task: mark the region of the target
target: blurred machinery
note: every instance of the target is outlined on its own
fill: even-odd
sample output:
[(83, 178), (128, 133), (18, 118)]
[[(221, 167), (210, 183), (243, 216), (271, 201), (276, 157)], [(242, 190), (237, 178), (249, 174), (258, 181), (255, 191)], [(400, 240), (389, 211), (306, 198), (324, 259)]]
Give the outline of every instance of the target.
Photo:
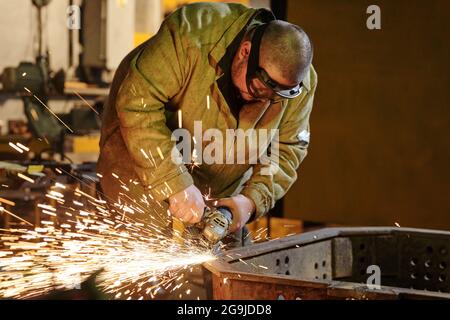
[(28, 120), (28, 124), (31, 132), (37, 137), (45, 137), (51, 141), (57, 143), (61, 138), (64, 128), (55, 117), (51, 116), (43, 106), (47, 105), (49, 96), (52, 93), (64, 94), (64, 90), (65, 74), (63, 70), (54, 73), (49, 69), (50, 59), (48, 51), (44, 52), (43, 47), (43, 29), (42, 9), (50, 3), (50, 0), (32, 0), (33, 5), (37, 8), (38, 42), (38, 51), (34, 62), (21, 62), (18, 67), (9, 67), (4, 70), (1, 78), (4, 92), (15, 93), (20, 95), (24, 103), (24, 111)]
[(135, 1), (97, 0), (90, 0), (82, 2), (82, 20), (80, 32), (80, 42), (82, 45), (82, 51), (80, 56), (79, 75), (81, 79), (89, 83), (103, 84), (108, 77), (109, 72), (115, 70), (122, 60), (134, 47), (135, 17)]
[[(82, 145), (84, 150), (88, 149), (93, 152), (98, 151), (98, 133), (100, 126), (100, 119), (99, 114), (102, 108), (103, 100), (97, 97), (96, 103), (89, 104), (77, 91), (66, 89), (65, 73), (62, 69), (54, 73), (50, 68), (50, 56), (48, 50), (43, 48), (43, 19), (42, 11), (52, 0), (31, 0), (37, 11), (38, 41), (35, 62), (22, 61), (17, 67), (6, 67), (1, 75), (2, 93), (12, 95), (11, 97), (19, 96), (23, 100), (24, 111), (27, 121), (26, 126), (20, 121), (9, 121), (8, 126), (9, 137), (0, 137), (0, 157), (5, 160), (24, 159), (7, 146), (10, 140), (18, 141), (22, 143), (26, 142), (32, 146), (30, 155), (38, 160), (42, 159), (40, 154), (44, 151), (61, 155), (61, 161), (65, 158), (65, 152), (77, 152), (74, 147)], [(84, 105), (80, 107), (75, 107), (67, 114), (55, 114), (48, 106), (49, 99), (56, 97), (62, 97), (69, 98), (70, 94), (77, 97)], [(96, 97), (107, 95), (107, 89), (90, 91), (81, 86), (79, 91), (84, 89), (84, 94)], [(92, 133), (97, 131), (97, 139), (85, 139), (78, 136)], [(81, 143), (75, 140), (82, 139)]]

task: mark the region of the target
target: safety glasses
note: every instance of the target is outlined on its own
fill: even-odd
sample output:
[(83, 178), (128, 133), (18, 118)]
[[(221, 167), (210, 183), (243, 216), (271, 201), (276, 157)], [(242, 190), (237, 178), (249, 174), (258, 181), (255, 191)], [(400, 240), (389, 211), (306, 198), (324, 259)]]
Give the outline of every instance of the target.
[[(253, 84), (254, 80), (257, 79), (268, 89), (277, 96), (286, 99), (292, 99), (299, 96), (302, 91), (302, 83), (299, 84), (293, 87), (288, 87), (281, 85), (272, 79), (264, 69), (259, 64), (260, 47), (263, 34), (268, 25), (269, 24), (263, 24), (255, 28), (251, 43), (251, 50), (247, 67), (246, 81), (249, 92), (252, 96), (258, 99), (268, 99), (273, 100), (273, 94), (269, 95), (262, 94), (258, 92)], [(281, 98), (276, 100), (282, 100)]]

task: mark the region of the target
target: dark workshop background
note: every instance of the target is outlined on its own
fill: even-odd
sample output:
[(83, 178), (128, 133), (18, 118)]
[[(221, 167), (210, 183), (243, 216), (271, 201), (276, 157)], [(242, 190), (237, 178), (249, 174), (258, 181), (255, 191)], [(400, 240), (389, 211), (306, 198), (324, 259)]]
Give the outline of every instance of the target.
[[(372, 1), (330, 0), (289, 0), (287, 4), (287, 17), (290, 22), (300, 25), (310, 34), (315, 46), (314, 64), (318, 73), (319, 81), (311, 123), (311, 138), (310, 153), (299, 171), (299, 180), (285, 198), (284, 208), (285, 216), (307, 220), (350, 225), (393, 225), (396, 221), (400, 226), (450, 229), (450, 47), (450, 1), (444, 0), (423, 1), (419, 0)], [(381, 7), (381, 30), (368, 30), (366, 9), (371, 3)]]

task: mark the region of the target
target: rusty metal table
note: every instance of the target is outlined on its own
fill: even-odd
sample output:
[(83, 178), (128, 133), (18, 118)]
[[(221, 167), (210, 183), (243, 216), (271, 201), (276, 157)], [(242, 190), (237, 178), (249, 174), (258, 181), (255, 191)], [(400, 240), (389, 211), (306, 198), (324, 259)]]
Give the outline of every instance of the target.
[[(217, 299), (450, 299), (449, 263), (450, 232), (431, 230), (400, 228), (370, 227), (366, 228), (330, 228), (227, 251), (221, 259), (205, 264), (206, 269), (211, 272), (212, 284), (212, 298)], [(373, 279), (377, 266), (379, 270), (381, 287), (375, 289), (366, 281)]]

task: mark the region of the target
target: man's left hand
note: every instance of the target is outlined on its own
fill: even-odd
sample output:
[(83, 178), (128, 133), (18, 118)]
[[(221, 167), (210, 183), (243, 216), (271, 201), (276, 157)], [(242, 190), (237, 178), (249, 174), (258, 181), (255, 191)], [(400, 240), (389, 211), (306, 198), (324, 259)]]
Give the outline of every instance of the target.
[(216, 208), (221, 206), (226, 207), (230, 209), (233, 215), (233, 220), (232, 225), (229, 232), (234, 232), (238, 230), (244, 226), (248, 221), (256, 208), (254, 201), (250, 199), (243, 195), (238, 195), (233, 197), (220, 199), (215, 203)]

